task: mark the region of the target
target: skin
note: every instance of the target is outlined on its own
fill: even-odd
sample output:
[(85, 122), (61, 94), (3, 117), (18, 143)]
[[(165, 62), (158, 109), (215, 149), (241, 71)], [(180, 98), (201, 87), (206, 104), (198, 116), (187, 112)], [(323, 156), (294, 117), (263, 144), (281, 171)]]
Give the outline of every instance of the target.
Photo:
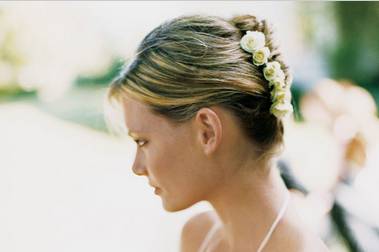
[[(258, 158), (254, 154), (254, 146), (243, 133), (234, 115), (222, 107), (216, 106), (200, 109), (192, 119), (184, 123), (178, 124), (152, 112), (146, 105), (129, 97), (125, 97), (123, 103), (125, 123), (130, 135), (137, 143), (138, 147), (132, 169), (135, 174), (147, 177), (151, 186), (156, 187), (164, 208), (168, 211), (173, 212), (185, 209), (200, 201), (206, 200), (212, 205), (215, 211), (200, 214), (193, 217), (184, 225), (181, 240), (181, 251), (186, 252), (197, 251), (207, 232), (216, 221), (221, 221), (222, 225), (211, 240), (211, 245), (208, 251), (216, 251), (220, 252), (229, 251), (237, 252), (241, 251), (256, 251), (258, 247), (277, 215), (288, 192), (276, 169), (272, 169), (271, 164), (258, 162)], [(298, 216), (291, 201), (289, 207), (273, 233), (264, 251), (327, 251), (319, 239), (309, 234), (308, 230), (298, 221)]]

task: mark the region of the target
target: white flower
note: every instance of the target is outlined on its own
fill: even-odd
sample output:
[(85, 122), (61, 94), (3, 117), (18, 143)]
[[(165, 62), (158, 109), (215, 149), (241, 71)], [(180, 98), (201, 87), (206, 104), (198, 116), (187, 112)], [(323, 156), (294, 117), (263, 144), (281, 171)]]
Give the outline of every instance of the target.
[(288, 73), (286, 80), (286, 86), (288, 86), (290, 88), (292, 85), (293, 77), (291, 73)]
[(275, 88), (278, 87), (284, 88), (285, 87), (285, 83), (283, 79), (277, 78), (273, 79), (273, 80), (269, 82), (269, 87), (270, 87), (274, 86)]
[(280, 63), (276, 61), (272, 61), (272, 62), (267, 63), (266, 66), (263, 71), (265, 79), (269, 81), (269, 82), (274, 80), (275, 79), (285, 80), (285, 75), (280, 66)]
[(274, 88), (271, 92), (271, 96), (273, 104), (274, 103), (278, 102), (281, 103), (290, 102), (292, 97), (290, 90), (288, 88), (274, 87)]
[(279, 101), (274, 103), (273, 104), (270, 109), (270, 112), (278, 118), (281, 119), (287, 116), (291, 113), (293, 112), (293, 108), (289, 100), (284, 102)]
[(268, 63), (268, 66), (271, 66), (276, 69), (280, 69), (281, 67), (280, 63), (277, 61), (270, 61), (272, 62)]
[(270, 51), (268, 47), (264, 47), (257, 50), (253, 53), (253, 63), (258, 66), (262, 65), (267, 63), (268, 59), (268, 58), (270, 55)]
[(240, 41), (240, 44), (243, 49), (248, 52), (252, 53), (257, 50), (265, 46), (265, 36), (262, 32), (252, 31), (246, 31), (248, 32), (244, 35)]

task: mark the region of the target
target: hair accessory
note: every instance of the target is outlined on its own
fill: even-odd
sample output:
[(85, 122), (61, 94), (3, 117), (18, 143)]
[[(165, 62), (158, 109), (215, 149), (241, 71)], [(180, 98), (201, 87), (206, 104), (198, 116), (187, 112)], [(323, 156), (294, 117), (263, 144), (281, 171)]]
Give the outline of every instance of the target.
[(268, 47), (265, 46), (266, 42), (264, 33), (256, 31), (247, 31), (240, 41), (240, 45), (242, 49), (252, 54), (252, 60), (254, 65), (263, 67), (263, 72), (265, 79), (269, 82), (269, 86), (271, 89), (271, 95), (272, 105), (269, 111), (278, 118), (281, 119), (294, 111), (291, 104), (291, 100), (290, 83), (285, 83), (285, 75), (283, 71), (279, 62), (275, 61), (268, 61), (271, 53)]

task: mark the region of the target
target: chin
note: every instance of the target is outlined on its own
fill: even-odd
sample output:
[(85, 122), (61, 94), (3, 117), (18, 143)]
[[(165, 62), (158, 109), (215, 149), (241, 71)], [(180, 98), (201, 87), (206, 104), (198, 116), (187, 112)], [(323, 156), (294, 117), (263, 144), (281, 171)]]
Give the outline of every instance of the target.
[(196, 203), (198, 202), (179, 202), (181, 201), (174, 202), (170, 202), (166, 200), (162, 199), (163, 208), (168, 212), (177, 212), (183, 210), (184, 210), (190, 207)]

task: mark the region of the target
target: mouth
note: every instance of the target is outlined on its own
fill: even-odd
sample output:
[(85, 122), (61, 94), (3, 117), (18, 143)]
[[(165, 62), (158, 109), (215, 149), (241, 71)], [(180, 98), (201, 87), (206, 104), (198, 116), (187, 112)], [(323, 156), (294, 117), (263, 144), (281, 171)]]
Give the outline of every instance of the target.
[(161, 191), (162, 190), (158, 187), (149, 182), (149, 185), (154, 188), (154, 193), (158, 195)]
[(159, 195), (161, 191), (161, 189), (157, 187), (153, 187), (155, 188), (154, 193), (157, 195)]

